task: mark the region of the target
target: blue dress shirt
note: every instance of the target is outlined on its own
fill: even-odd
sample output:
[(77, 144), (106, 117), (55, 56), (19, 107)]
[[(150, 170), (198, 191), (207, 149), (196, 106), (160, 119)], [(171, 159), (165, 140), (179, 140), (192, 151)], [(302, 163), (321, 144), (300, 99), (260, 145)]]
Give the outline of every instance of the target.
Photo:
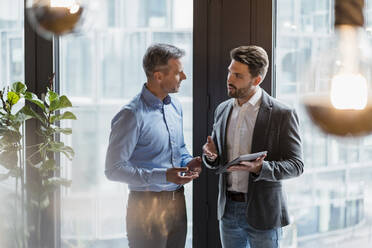
[(133, 98), (131, 102), (123, 107), (119, 113), (114, 117), (111, 123), (111, 131), (108, 148), (106, 156), (105, 173), (107, 178), (111, 180), (123, 182), (128, 184), (130, 190), (141, 191), (170, 191), (175, 190), (181, 186), (166, 181), (166, 169), (174, 167), (185, 167), (192, 159), (185, 146), (183, 134), (183, 121), (181, 104), (175, 99), (168, 96), (162, 101), (151, 93), (144, 85), (140, 94)]

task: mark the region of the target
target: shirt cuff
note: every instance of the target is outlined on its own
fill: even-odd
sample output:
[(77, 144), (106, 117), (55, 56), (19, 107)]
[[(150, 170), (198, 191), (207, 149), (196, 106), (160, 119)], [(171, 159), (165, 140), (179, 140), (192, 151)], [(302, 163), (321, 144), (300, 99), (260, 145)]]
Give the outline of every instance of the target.
[(150, 184), (163, 184), (167, 183), (166, 178), (166, 174), (167, 168), (156, 168), (152, 169), (152, 175), (150, 180)]
[(190, 157), (185, 159), (184, 160), (183, 162), (185, 163), (180, 167), (186, 167), (189, 162), (193, 159), (193, 157)]

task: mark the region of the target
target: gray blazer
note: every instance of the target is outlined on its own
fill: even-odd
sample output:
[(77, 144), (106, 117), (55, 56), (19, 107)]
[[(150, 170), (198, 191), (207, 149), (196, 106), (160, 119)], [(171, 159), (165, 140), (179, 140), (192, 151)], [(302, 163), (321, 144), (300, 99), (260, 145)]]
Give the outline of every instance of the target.
[[(249, 177), (246, 210), (247, 223), (257, 229), (266, 230), (281, 227), (289, 224), (289, 219), (285, 197), (283, 193), (281, 180), (298, 176), (303, 173), (303, 167), (301, 141), (298, 128), (299, 122), (296, 112), (273, 98), (263, 91), (261, 103), (254, 129), (252, 139), (252, 153), (266, 150), (268, 152), (259, 175), (251, 173)], [(218, 154), (217, 160), (213, 163), (209, 163), (203, 155), (203, 161), (206, 166), (211, 169), (216, 169), (223, 165), (227, 162), (226, 130), (227, 124), (233, 105), (234, 99), (229, 99), (218, 106), (215, 112), (212, 136), (217, 148)], [(226, 201), (226, 173), (222, 173), (219, 179), (218, 217), (219, 221), (223, 217)]]

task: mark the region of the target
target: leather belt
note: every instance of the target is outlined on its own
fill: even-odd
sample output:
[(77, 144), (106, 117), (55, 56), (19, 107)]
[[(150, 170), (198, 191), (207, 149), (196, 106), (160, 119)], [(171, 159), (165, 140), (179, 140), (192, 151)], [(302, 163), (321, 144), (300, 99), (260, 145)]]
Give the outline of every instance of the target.
[(158, 192), (152, 191), (130, 191), (130, 194), (135, 197), (150, 197), (165, 198), (169, 198), (173, 200), (175, 200), (175, 195), (181, 193), (183, 196), (184, 191), (184, 187), (182, 185), (181, 187), (177, 189), (174, 191), (162, 191)]
[(246, 194), (244, 193), (239, 192), (227, 191), (227, 198), (228, 198), (233, 201), (240, 202), (245, 202), (246, 200)]

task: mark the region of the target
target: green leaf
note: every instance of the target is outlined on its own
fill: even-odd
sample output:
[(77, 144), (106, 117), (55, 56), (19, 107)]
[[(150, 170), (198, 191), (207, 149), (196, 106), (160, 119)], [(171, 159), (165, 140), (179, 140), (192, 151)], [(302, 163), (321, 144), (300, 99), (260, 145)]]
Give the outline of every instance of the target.
[(48, 160), (47, 160), (43, 163), (42, 164), (41, 168), (43, 169), (41, 170), (50, 171), (54, 171), (56, 168), (56, 161), (52, 159)]
[(14, 116), (15, 117), (14, 120), (15, 121), (19, 123), (21, 123), (29, 119), (33, 118), (33, 116), (28, 115), (23, 112), (22, 109), (18, 111)]
[(61, 128), (57, 127), (56, 129), (55, 127), (55, 132), (58, 133), (62, 133), (67, 135), (71, 135), (72, 133), (72, 128)]
[(46, 95), (46, 99), (45, 97), (46, 102), (50, 105), (52, 102), (60, 100), (59, 99), (59, 98), (58, 94), (54, 92), (49, 90)]
[(74, 151), (71, 147), (67, 146), (65, 146), (63, 142), (52, 142), (48, 150), (54, 152), (62, 152), (70, 161), (75, 156)]
[(32, 109), (30, 106), (27, 105), (23, 107), (20, 111), (26, 115), (31, 116), (37, 119), (45, 125), (46, 125), (46, 120)]
[(16, 82), (12, 84), (12, 86), (11, 90), (19, 94), (24, 94), (26, 92), (27, 88), (28, 87), (24, 84), (20, 82)]
[(54, 111), (60, 109), (66, 108), (68, 107), (72, 107), (72, 105), (69, 99), (64, 95), (59, 98), (59, 99), (52, 102), (51, 103), (49, 109), (50, 111)]
[(76, 120), (77, 119), (75, 115), (71, 112), (69, 111), (64, 112), (62, 115), (57, 115), (51, 116), (51, 123), (55, 123), (54, 122), (66, 119)]
[(17, 93), (13, 92), (8, 92), (7, 97), (8, 104), (9, 102), (12, 105), (14, 105), (19, 101), (20, 97)]
[(46, 108), (45, 110), (45, 106), (42, 100), (38, 99), (37, 95), (33, 94), (35, 93), (30, 92), (26, 92), (24, 96), (26, 100), (27, 100), (35, 104), (39, 107), (45, 112)]

